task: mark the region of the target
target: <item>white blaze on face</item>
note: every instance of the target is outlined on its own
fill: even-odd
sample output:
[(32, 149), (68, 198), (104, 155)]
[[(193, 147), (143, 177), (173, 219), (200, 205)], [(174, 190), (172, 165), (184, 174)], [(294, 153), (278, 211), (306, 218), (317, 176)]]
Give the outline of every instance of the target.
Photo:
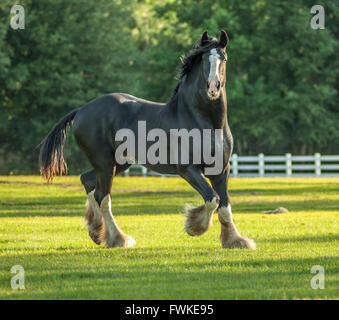
[(211, 99), (215, 99), (218, 98), (220, 91), (219, 92), (220, 86), (219, 71), (219, 67), (221, 62), (221, 58), (216, 49), (212, 49), (209, 56), (210, 68), (208, 79), (208, 94)]
[(216, 49), (212, 49), (210, 53), (209, 59), (210, 65), (210, 70), (208, 80), (210, 81), (214, 80), (219, 79), (219, 67), (221, 59)]

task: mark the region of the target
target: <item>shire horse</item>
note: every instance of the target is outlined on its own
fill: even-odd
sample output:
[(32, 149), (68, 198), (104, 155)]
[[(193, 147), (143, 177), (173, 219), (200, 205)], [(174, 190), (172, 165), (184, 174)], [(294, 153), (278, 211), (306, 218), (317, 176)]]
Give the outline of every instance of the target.
[(85, 216), (90, 237), (97, 244), (104, 244), (108, 247), (131, 247), (135, 245), (135, 240), (120, 229), (114, 219), (111, 208), (111, 189), (114, 176), (131, 167), (131, 161), (121, 165), (116, 161), (115, 151), (121, 143), (114, 140), (115, 134), (119, 129), (128, 128), (137, 136), (138, 121), (146, 121), (148, 131), (154, 128), (160, 128), (169, 134), (171, 128), (184, 129), (213, 130), (220, 129), (222, 133), (222, 173), (210, 175), (203, 173), (208, 164), (203, 161), (199, 165), (192, 161), (195, 150), (189, 149), (189, 163), (166, 164), (162, 163), (153, 164), (146, 160), (145, 167), (162, 174), (177, 174), (188, 182), (204, 199), (205, 204), (197, 207), (186, 207), (185, 231), (191, 236), (198, 236), (206, 232), (212, 224), (213, 211), (217, 211), (221, 227), (220, 241), (223, 248), (246, 248), (255, 249), (255, 242), (240, 235), (232, 218), (232, 211), (227, 187), (230, 170), (229, 160), (233, 149), (233, 140), (227, 119), (226, 78), (226, 63), (227, 59), (226, 48), (229, 40), (226, 32), (222, 29), (219, 40), (208, 35), (207, 30), (188, 55), (182, 59), (181, 74), (177, 85), (170, 99), (166, 104), (152, 102), (123, 93), (107, 94), (91, 101), (80, 108), (69, 113), (58, 122), (44, 140), (40, 152), (39, 162), (41, 175), (49, 181), (56, 175), (68, 171), (63, 155), (67, 127), (71, 127), (78, 145), (91, 164), (93, 169), (80, 176), (88, 198)]

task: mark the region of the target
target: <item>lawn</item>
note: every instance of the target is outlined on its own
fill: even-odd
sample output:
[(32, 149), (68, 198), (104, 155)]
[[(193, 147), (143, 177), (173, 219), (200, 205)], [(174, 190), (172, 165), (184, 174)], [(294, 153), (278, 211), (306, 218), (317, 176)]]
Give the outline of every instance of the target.
[[(181, 214), (185, 203), (196, 205), (202, 204), (202, 199), (184, 180), (177, 178), (117, 177), (113, 185), (112, 210), (120, 227), (138, 241), (135, 248), (108, 249), (94, 244), (89, 237), (82, 217), (86, 197), (77, 175), (57, 178), (53, 184), (47, 185), (39, 176), (0, 176), (0, 299), (339, 299), (339, 178), (235, 178), (230, 180), (230, 193), (235, 223), (242, 234), (254, 239), (258, 250), (221, 249), (219, 238), (220, 226), (216, 215), (211, 229), (201, 237), (190, 237), (183, 232), (184, 218)], [(11, 290), (11, 268), (15, 265), (22, 265), (25, 271), (25, 290)], [(313, 276), (310, 271), (313, 265), (321, 265), (325, 271), (325, 289), (312, 289), (310, 282)], [(290, 213), (278, 214), (263, 214), (265, 210), (275, 209), (280, 206), (286, 207)]]

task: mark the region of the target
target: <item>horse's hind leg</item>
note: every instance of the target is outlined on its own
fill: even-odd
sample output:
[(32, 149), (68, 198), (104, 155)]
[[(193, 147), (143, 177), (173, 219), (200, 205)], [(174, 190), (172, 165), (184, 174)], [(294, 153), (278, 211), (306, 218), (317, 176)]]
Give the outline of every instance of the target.
[[(105, 241), (106, 237), (107, 239), (105, 224), (103, 217), (100, 211), (100, 208), (96, 208), (96, 202), (94, 198), (94, 192), (96, 185), (96, 174), (94, 169), (93, 169), (81, 175), (81, 181), (85, 188), (86, 192), (91, 200), (89, 204), (87, 200), (85, 213), (84, 217), (87, 225), (89, 234), (92, 240), (98, 245)], [(115, 173), (117, 174), (129, 168), (131, 164), (127, 164), (123, 165), (116, 165)], [(93, 205), (91, 206), (90, 203), (92, 203)]]
[(89, 196), (93, 196), (92, 200), (97, 206), (97, 210), (99, 209), (104, 219), (105, 223), (105, 235), (104, 240), (107, 247), (131, 247), (135, 245), (135, 240), (131, 237), (123, 233), (117, 225), (113, 217), (111, 209), (111, 196), (110, 192), (115, 171), (116, 167), (112, 162), (103, 169), (99, 168), (96, 170), (97, 180), (96, 189), (89, 194)]
[[(89, 235), (94, 242), (99, 245), (104, 240), (105, 230), (104, 220), (100, 210), (96, 210), (95, 204), (93, 200), (89, 202), (87, 199), (86, 203), (86, 207), (85, 211), (84, 218), (86, 222), (89, 234)], [(91, 170), (81, 175), (80, 179), (89, 197), (89, 193), (90, 193), (95, 189), (96, 183), (96, 175), (94, 170)]]
[[(96, 185), (96, 174), (94, 169), (91, 170), (86, 172), (82, 174), (80, 178), (83, 185), (85, 189), (87, 194), (94, 190)], [(117, 175), (122, 172), (128, 169), (131, 165), (131, 164), (118, 165), (117, 163), (115, 171), (115, 175)]]
[(94, 168), (96, 176), (96, 182), (95, 189), (88, 193), (88, 200), (91, 208), (95, 216), (99, 217), (103, 217), (104, 222), (103, 227), (105, 229), (100, 230), (99, 239), (100, 243), (106, 243), (106, 247), (130, 247), (135, 244), (135, 240), (121, 231), (114, 220), (111, 209), (111, 188), (116, 169), (116, 165), (114, 159), (114, 151), (110, 146), (101, 144), (99, 146), (97, 142), (94, 147), (87, 144), (86, 148), (82, 148), (84, 152)]
[(95, 189), (96, 181), (96, 174), (94, 169), (91, 170), (84, 173), (80, 176), (81, 183), (82, 183), (85, 189), (87, 194), (94, 190)]

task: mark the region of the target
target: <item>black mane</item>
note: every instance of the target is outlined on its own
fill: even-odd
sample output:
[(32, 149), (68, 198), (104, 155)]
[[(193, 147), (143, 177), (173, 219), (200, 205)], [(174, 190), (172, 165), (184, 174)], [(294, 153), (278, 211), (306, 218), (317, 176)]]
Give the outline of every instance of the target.
[(219, 41), (216, 38), (208, 36), (208, 40), (204, 42), (204, 44), (201, 43), (201, 40), (197, 42), (193, 48), (188, 54), (187, 56), (183, 55), (180, 57), (181, 63), (181, 68), (179, 79), (170, 99), (171, 102), (176, 96), (178, 92), (183, 79), (185, 75), (187, 75), (192, 69), (195, 63), (201, 59), (202, 54), (216, 48), (220, 47)]
[(188, 54), (187, 56), (182, 55), (180, 59), (182, 63), (181, 68), (180, 78), (178, 79), (181, 79), (191, 71), (196, 61), (200, 60), (201, 57), (204, 53), (209, 51), (215, 48), (219, 47), (219, 43), (216, 38), (212, 37), (208, 37), (208, 41), (203, 44), (202, 44), (200, 40)]

